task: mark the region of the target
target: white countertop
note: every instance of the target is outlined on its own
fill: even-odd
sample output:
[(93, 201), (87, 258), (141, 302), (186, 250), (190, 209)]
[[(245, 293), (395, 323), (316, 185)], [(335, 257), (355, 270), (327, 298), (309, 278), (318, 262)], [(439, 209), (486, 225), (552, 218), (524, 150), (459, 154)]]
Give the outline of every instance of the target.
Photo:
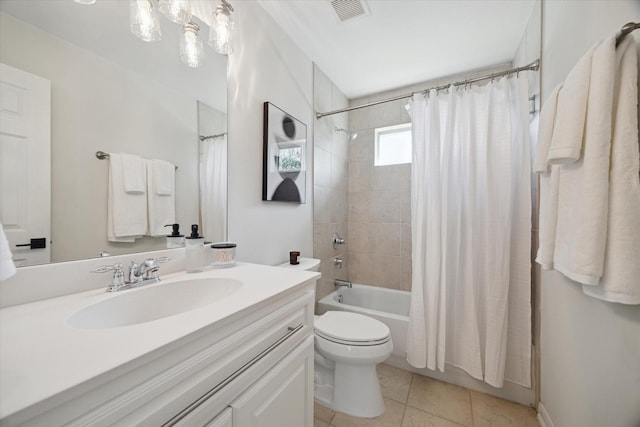
[[(162, 282), (120, 292), (106, 293), (105, 289), (110, 278), (106, 277), (104, 288), (74, 294), (7, 308), (0, 310), (0, 419), (8, 416), (146, 354), (270, 298), (314, 281), (319, 277), (319, 273), (251, 264), (240, 263), (234, 267), (189, 274), (182, 272), (165, 275), (160, 274)], [(66, 323), (71, 315), (85, 307), (127, 292), (144, 292), (146, 287), (159, 286), (173, 281), (208, 277), (215, 278), (233, 278), (244, 283), (239, 290), (227, 297), (200, 308), (157, 320), (118, 328), (86, 330), (73, 328)]]

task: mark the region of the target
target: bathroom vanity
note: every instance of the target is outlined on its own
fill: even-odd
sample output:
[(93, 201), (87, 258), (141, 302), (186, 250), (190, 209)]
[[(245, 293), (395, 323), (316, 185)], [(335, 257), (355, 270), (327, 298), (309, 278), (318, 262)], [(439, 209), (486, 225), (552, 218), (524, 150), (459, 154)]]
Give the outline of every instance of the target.
[(313, 426), (313, 311), (315, 283), (319, 273), (248, 264), (239, 264), (233, 268), (207, 271), (195, 274), (175, 273), (162, 276), (162, 282), (109, 294), (102, 288), (0, 309), (0, 426), (32, 425), (53, 426), (119, 425), (250, 426)]

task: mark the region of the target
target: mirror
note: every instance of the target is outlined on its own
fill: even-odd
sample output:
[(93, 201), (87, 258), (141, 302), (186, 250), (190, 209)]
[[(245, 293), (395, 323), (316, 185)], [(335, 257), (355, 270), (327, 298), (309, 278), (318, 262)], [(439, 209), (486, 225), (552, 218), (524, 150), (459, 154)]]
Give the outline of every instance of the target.
[[(112, 255), (139, 252), (167, 248), (164, 237), (142, 237), (131, 243), (107, 242), (107, 195), (109, 160), (96, 159), (96, 152), (135, 154), (144, 158), (165, 160), (177, 166), (175, 178), (176, 218), (184, 235), (195, 222), (201, 224), (199, 154), (203, 152), (199, 135), (208, 136), (226, 132), (226, 56), (220, 55), (207, 46), (208, 27), (199, 17), (210, 17), (216, 3), (203, 0), (193, 2), (194, 21), (201, 29), (199, 35), (204, 41), (204, 64), (199, 68), (189, 68), (179, 60), (179, 37), (182, 27), (161, 16), (162, 42), (145, 43), (129, 32), (129, 2), (120, 0), (100, 0), (89, 6), (70, 1), (29, 0), (0, 0), (0, 62), (51, 81), (51, 173), (50, 262), (56, 262), (95, 257), (104, 251)], [(216, 183), (217, 222), (215, 239), (226, 240), (226, 157), (216, 153), (217, 175), (223, 162), (225, 183)], [(211, 124), (206, 124), (200, 113), (205, 109), (209, 112)]]

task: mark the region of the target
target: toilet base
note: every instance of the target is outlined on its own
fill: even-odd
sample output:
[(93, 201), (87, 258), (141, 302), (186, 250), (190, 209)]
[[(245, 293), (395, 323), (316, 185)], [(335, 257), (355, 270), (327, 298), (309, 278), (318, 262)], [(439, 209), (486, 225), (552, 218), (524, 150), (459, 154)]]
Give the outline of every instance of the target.
[(355, 365), (343, 363), (336, 363), (334, 369), (329, 369), (321, 364), (315, 363), (316, 368), (314, 386), (315, 400), (319, 403), (336, 411), (360, 418), (373, 418), (381, 415), (386, 411), (376, 370), (376, 365)]

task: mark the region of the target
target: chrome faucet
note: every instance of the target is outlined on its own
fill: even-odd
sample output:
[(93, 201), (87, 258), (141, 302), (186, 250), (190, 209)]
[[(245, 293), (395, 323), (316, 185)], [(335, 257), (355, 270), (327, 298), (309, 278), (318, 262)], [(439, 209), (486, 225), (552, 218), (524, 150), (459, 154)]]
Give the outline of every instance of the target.
[(107, 292), (114, 292), (130, 288), (139, 286), (153, 282), (158, 282), (160, 279), (157, 274), (159, 267), (158, 263), (169, 261), (172, 258), (166, 257), (159, 258), (148, 258), (141, 265), (132, 259), (125, 281), (125, 274), (123, 268), (122, 263), (101, 266), (90, 272), (103, 273), (109, 271), (114, 271), (112, 282), (107, 288)]
[(352, 283), (349, 281), (342, 280), (338, 279), (335, 279), (334, 284), (335, 287), (343, 287), (352, 288)]

